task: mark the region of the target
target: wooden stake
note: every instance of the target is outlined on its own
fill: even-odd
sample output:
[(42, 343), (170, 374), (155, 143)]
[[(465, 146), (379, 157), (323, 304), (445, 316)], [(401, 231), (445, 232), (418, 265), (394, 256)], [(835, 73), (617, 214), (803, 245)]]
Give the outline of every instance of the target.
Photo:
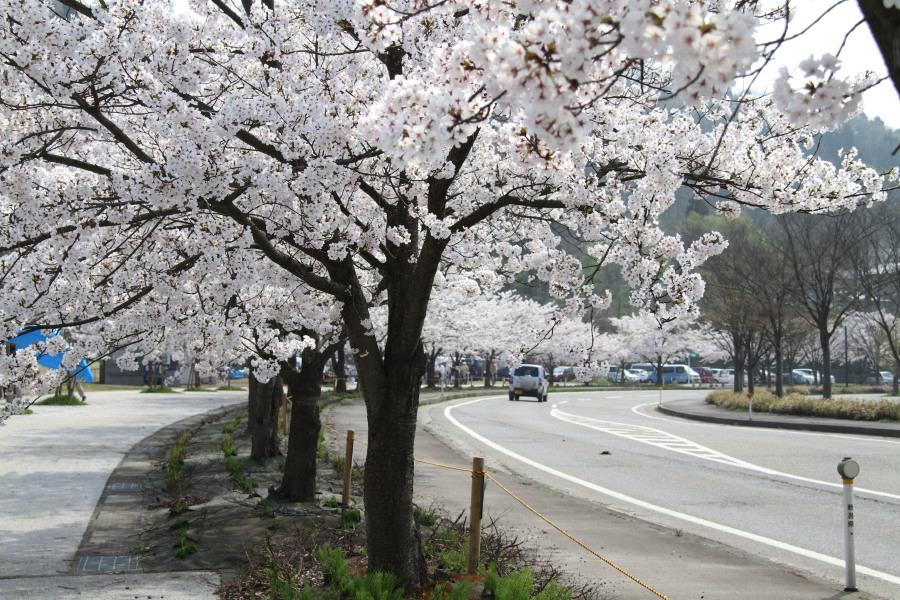
[(342, 504), (349, 507), (351, 476), (352, 472), (353, 456), (354, 434), (353, 430), (347, 430), (345, 457), (343, 479)]
[(476, 575), (480, 561), (481, 531), (481, 525), (483, 506), (484, 482), (484, 459), (480, 457), (473, 458), (470, 510), (469, 545), (468, 567), (467, 574)]

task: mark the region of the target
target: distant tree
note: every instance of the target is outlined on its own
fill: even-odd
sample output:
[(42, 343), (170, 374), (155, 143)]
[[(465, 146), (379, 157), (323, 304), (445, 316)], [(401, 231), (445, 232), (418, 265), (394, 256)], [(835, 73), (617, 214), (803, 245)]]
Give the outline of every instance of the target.
[(816, 329), (822, 358), (821, 362), (823, 395), (828, 399), (832, 393), (831, 375), (832, 367), (831, 341), (837, 329), (846, 315), (857, 308), (860, 302), (860, 290), (853, 263), (853, 258), (872, 231), (872, 226), (859, 215), (851, 213), (824, 215), (784, 215), (779, 220), (778, 248), (791, 265), (796, 285), (795, 298), (805, 319)]
[(865, 307), (868, 318), (880, 328), (883, 333), (894, 364), (893, 393), (898, 394), (898, 377), (900, 377), (900, 207), (894, 204), (881, 207), (877, 214), (868, 217), (868, 221), (875, 221), (877, 228), (875, 234), (868, 238), (855, 256), (855, 270), (865, 301)]

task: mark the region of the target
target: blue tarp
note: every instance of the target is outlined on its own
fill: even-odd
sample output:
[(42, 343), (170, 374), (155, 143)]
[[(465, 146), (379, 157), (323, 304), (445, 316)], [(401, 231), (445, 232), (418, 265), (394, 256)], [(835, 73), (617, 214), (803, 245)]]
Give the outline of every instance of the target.
[[(60, 334), (57, 329), (46, 333), (41, 330), (35, 330), (22, 334), (18, 335), (7, 342), (14, 345), (17, 350), (29, 347), (38, 342), (44, 342)], [(37, 363), (47, 368), (57, 370), (62, 369), (62, 361), (64, 353), (50, 355), (41, 352), (37, 353)], [(82, 359), (74, 370), (69, 371), (70, 375), (74, 373), (76, 379), (86, 383), (93, 383), (94, 379), (93, 375), (86, 360)]]

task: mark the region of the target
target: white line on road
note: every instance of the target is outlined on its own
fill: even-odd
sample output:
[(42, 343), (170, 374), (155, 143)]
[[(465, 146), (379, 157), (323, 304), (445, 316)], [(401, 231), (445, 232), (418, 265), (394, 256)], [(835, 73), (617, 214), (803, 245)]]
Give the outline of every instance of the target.
[[(558, 420), (646, 444), (666, 450), (698, 458), (783, 478), (791, 479), (828, 487), (842, 489), (842, 484), (782, 472), (749, 462), (717, 451), (685, 438), (652, 427), (609, 421), (582, 416), (553, 409), (550, 414)], [(855, 486), (855, 492), (899, 500), (900, 495)]]
[[(479, 434), (456, 419), (451, 413), (453, 409), (486, 400), (482, 398), (463, 402), (449, 406), (444, 409), (444, 416), (457, 427), (472, 437), (497, 451), (532, 467), (564, 480), (632, 505), (677, 519), (746, 539), (838, 567), (844, 567), (844, 560), (770, 538), (683, 513), (636, 498), (598, 485), (540, 463), (506, 448)], [(896, 585), (900, 585), (900, 577), (857, 564), (856, 569), (858, 573), (874, 577)]]

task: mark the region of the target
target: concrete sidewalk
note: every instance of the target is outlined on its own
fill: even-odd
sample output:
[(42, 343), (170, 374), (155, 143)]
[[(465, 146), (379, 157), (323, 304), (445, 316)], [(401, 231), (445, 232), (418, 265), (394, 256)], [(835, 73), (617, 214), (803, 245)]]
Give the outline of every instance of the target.
[[(486, 469), (514, 493), (608, 558), (673, 599), (704, 599), (757, 600), (761, 598), (782, 598), (794, 600), (825, 600), (869, 598), (873, 596), (841, 592), (832, 584), (762, 558), (701, 537), (662, 527), (589, 501), (572, 497), (534, 482), (501, 464), (488, 464)], [(485, 523), (496, 517), (500, 527), (518, 536), (543, 559), (547, 559), (580, 582), (596, 584), (600, 597), (622, 599), (648, 599), (651, 594), (571, 542), (489, 482), (485, 494)], [(442, 416), (445, 403), (420, 408), (415, 456), (431, 461), (470, 468), (474, 448), (448, 435)], [(415, 497), (418, 504), (440, 506), (453, 516), (468, 510), (470, 477), (467, 473), (445, 470), (420, 463), (416, 468)], [(357, 402), (332, 405), (323, 413), (323, 421), (340, 431), (353, 428), (358, 439), (365, 440), (367, 429), (363, 405)], [(361, 444), (356, 447), (355, 461), (363, 463), (366, 448)]]
[(877, 421), (860, 421), (841, 419), (799, 416), (754, 412), (752, 416), (747, 412), (727, 410), (707, 403), (701, 398), (680, 400), (670, 400), (657, 407), (658, 411), (668, 415), (694, 420), (730, 425), (815, 431), (824, 432), (893, 437), (900, 437), (900, 423)]
[[(156, 431), (174, 422), (224, 406), (246, 401), (246, 392), (143, 394), (135, 391), (91, 392), (86, 406), (35, 406), (33, 415), (14, 416), (0, 431), (0, 535), (0, 598), (133, 598), (135, 593), (160, 599), (164, 589), (170, 590), (166, 598), (184, 597), (203, 598), (198, 589), (184, 584), (191, 576), (179, 575), (180, 584), (173, 579), (173, 586), (161, 586), (158, 575), (142, 586), (138, 573), (116, 579), (102, 576), (65, 577), (73, 571), (73, 559), (109, 476), (132, 446)], [(199, 574), (200, 587), (210, 591), (210, 574)], [(175, 590), (193, 589), (189, 595), (173, 596)], [(119, 579), (123, 582), (119, 589), (114, 585)]]

